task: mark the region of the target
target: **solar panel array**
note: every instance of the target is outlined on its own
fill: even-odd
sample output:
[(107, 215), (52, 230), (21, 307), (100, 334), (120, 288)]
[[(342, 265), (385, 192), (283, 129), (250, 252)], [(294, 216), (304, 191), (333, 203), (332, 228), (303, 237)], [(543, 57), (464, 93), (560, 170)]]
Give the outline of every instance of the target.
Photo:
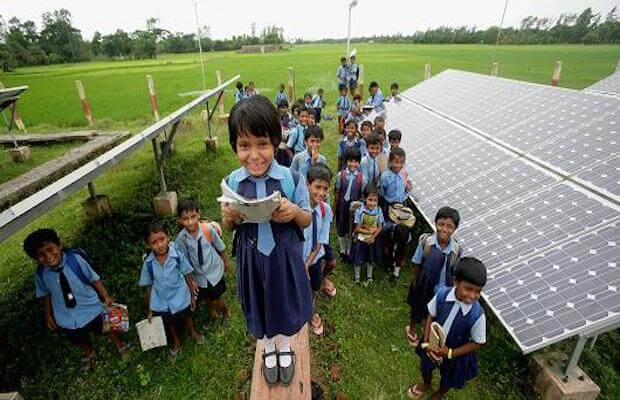
[(620, 71), (616, 71), (615, 73), (585, 89), (585, 91), (595, 94), (600, 94), (613, 96), (620, 97)]
[(449, 70), (404, 92), (402, 103), (387, 105), (388, 129), (401, 129), (413, 186), (412, 198), (424, 215), (432, 219), (438, 208), (448, 204), (458, 209), (463, 221), (457, 233), (467, 253), (479, 257), (488, 266), (490, 278), (484, 294), (487, 301), (524, 352), (529, 352), (576, 334), (620, 321), (620, 270), (615, 266), (620, 256), (619, 230), (616, 226), (620, 223), (618, 155), (616, 126), (620, 123), (620, 102), (615, 99), (563, 89)]

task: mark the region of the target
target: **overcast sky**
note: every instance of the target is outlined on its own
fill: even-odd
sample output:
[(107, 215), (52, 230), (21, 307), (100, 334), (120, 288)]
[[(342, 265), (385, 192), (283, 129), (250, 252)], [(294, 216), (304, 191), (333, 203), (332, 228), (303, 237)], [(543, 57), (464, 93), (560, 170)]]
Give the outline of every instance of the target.
[[(257, 34), (263, 26), (274, 25), (283, 27), (286, 39), (299, 38), (314, 39), (347, 37), (347, 11), (350, 0), (311, 0), (307, 1), (255, 0), (247, 1), (225, 0), (198, 0), (200, 25), (209, 25), (212, 38), (225, 38), (236, 34), (251, 33), (251, 23), (256, 22)], [(96, 30), (106, 34), (114, 32), (118, 28), (128, 31), (145, 28), (147, 17), (160, 18), (159, 26), (171, 31), (196, 32), (194, 0), (157, 1), (153, 0), (105, 0), (101, 1), (83, 0), (0, 0), (0, 15), (7, 21), (14, 16), (22, 20), (32, 19), (40, 29), (41, 13), (65, 7), (72, 13), (74, 26), (81, 30), (86, 39), (90, 39)], [(366, 36), (377, 34), (411, 33), (431, 27), (466, 25), (481, 28), (499, 24), (505, 0), (358, 0), (359, 4), (353, 9), (352, 36)], [(589, 6), (605, 15), (613, 6), (618, 5), (619, 0), (509, 0), (504, 26), (518, 25), (521, 19), (529, 15), (555, 17), (564, 12), (578, 13)]]

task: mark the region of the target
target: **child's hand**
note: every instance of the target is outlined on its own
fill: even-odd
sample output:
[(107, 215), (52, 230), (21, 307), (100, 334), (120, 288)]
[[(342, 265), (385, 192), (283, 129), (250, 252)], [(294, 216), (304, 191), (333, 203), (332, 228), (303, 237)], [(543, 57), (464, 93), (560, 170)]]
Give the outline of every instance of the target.
[(237, 225), (242, 223), (244, 218), (242, 214), (236, 210), (231, 208), (228, 203), (222, 203), (221, 208), (222, 218), (225, 222), (237, 224)]
[(149, 309), (146, 316), (149, 323), (151, 323), (151, 320), (153, 316), (153, 313), (151, 309)]
[(192, 295), (193, 296), (197, 296), (199, 292), (199, 287), (198, 285), (194, 279), (189, 279), (189, 288)]
[(190, 310), (193, 311), (196, 309), (196, 298), (193, 294), (191, 297), (190, 308)]
[(104, 302), (107, 307), (111, 307), (114, 302), (114, 300), (108, 295), (106, 295), (103, 300), (104, 300)]
[(409, 180), (408, 179), (405, 183), (405, 187), (408, 193), (409, 192), (412, 190), (412, 182)]
[(46, 316), (46, 324), (49, 330), (50, 329), (51, 331), (55, 331), (57, 330), (57, 326), (54, 318), (52, 314)]
[(293, 220), (299, 210), (299, 207), (285, 198), (281, 198), (279, 207), (273, 212), (272, 217), (272, 221), (279, 223), (287, 223)]
[(375, 242), (375, 238), (372, 236), (368, 236), (370, 237), (366, 238), (365, 242), (368, 244), (373, 244)]
[(316, 164), (318, 160), (318, 151), (316, 146), (313, 146), (310, 150), (311, 156), (311, 160), (312, 164)]

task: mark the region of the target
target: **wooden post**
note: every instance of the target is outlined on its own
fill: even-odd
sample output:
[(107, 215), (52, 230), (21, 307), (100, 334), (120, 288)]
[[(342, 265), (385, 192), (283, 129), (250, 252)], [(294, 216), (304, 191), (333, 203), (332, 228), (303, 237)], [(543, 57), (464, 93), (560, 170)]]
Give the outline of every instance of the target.
[(280, 384), (272, 387), (269, 387), (262, 373), (263, 355), (264, 349), (261, 341), (259, 340), (256, 346), (255, 358), (254, 362), (250, 400), (311, 400), (311, 392), (310, 357), (309, 351), (308, 328), (306, 324), (292, 339), (291, 346), (295, 354), (295, 374), (290, 385), (286, 387)]
[[(15, 126), (21, 131), (24, 133), (27, 133), (25, 126), (17, 110), (16, 109), (14, 110), (15, 105), (13, 103), (10, 107), (9, 105), (9, 110), (12, 114), (13, 112)], [(1, 82), (0, 83), (0, 89), (5, 89), (5, 85)]]
[(494, 62), (492, 65), (491, 76), (497, 77), (498, 75), (498, 69), (499, 65), (498, 62)]
[(619, 72), (620, 70), (620, 61), (618, 61), (617, 63), (616, 70), (614, 71)]
[[(223, 91), (222, 94), (218, 103), (218, 107), (219, 113), (218, 120), (220, 124), (226, 124), (228, 120), (229, 114), (225, 113), (224, 102), (224, 98), (225, 94)], [(220, 70), (216, 70), (216, 78), (217, 86), (220, 86), (222, 83), (221, 73)]]
[(93, 127), (93, 117), (91, 108), (88, 100), (86, 96), (84, 88), (80, 79), (75, 81), (78, 93), (84, 112), (86, 118), (89, 126)]
[(556, 63), (552, 78), (552, 83), (551, 81), (552, 86), (558, 86), (559, 81), (561, 74), (562, 66), (562, 62), (560, 61), (556, 61)]
[[(358, 93), (363, 100), (365, 94), (364, 91), (364, 66), (360, 64), (359, 67), (359, 74), (358, 85), (357, 90), (358, 88)], [(354, 96), (354, 92), (350, 95)]]
[(151, 106), (155, 117), (155, 120), (158, 121), (160, 120), (160, 113), (155, 90), (154, 83), (152, 75), (146, 75), (147, 84), (149, 93)]
[(289, 100), (291, 104), (295, 101), (295, 83), (294, 68), (289, 66), (288, 71), (288, 82), (287, 89)]
[(431, 65), (427, 63), (424, 68), (424, 80), (426, 80), (430, 78), (431, 76)]

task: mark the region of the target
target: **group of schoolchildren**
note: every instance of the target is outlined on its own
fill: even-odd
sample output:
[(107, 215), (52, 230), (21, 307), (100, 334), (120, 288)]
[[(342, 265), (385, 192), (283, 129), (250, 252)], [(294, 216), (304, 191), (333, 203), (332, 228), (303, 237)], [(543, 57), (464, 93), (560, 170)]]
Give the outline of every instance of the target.
[[(198, 202), (192, 198), (181, 201), (177, 209), (180, 231), (173, 242), (163, 221), (150, 223), (145, 238), (151, 250), (144, 260), (138, 283), (146, 288), (147, 318), (161, 316), (172, 344), (169, 357), (176, 359), (180, 347), (179, 330), (184, 324), (191, 337), (200, 344), (206, 340), (193, 323), (193, 311), (204, 304), (210, 321), (229, 314), (222, 296), (226, 289), (224, 271), (229, 266), (220, 228), (233, 232), (232, 256), (236, 259), (237, 296), (250, 333), (264, 344), (262, 372), (268, 385), (290, 385), (295, 373), (295, 354), (291, 347), (292, 337), (309, 322), (314, 334), (323, 334), (323, 323), (314, 306), (319, 291), (333, 297), (337, 291), (329, 276), (338, 263), (328, 237), (335, 216), (340, 261), (353, 263), (354, 281), (361, 284), (361, 268), (365, 267), (367, 286), (372, 282), (374, 265), (383, 265), (392, 280), (397, 280), (404, 265), (411, 228), (415, 220), (406, 202), (412, 185), (405, 167), (406, 153), (400, 146), (402, 133), (395, 129), (386, 134), (385, 119), (381, 114), (369, 122), (360, 112), (358, 95), (352, 102), (346, 97), (350, 81), (340, 89), (340, 97), (336, 106), (339, 119), (338, 171), (333, 174), (320, 150), (325, 134), (319, 123), (324, 104), (322, 89), (314, 97), (309, 94), (289, 107), (283, 84), (275, 97), (276, 108), (268, 98), (257, 94), (253, 84), (238, 86), (238, 101), (230, 112), (228, 124), (230, 144), (240, 166), (225, 178), (228, 187), (247, 199), (259, 199), (280, 192), (280, 203), (268, 222), (244, 223), (244, 216), (224, 202), (221, 208), (221, 224), (202, 221)], [(440, 400), (450, 388), (462, 388), (478, 371), (474, 352), (486, 341), (485, 316), (478, 299), (486, 280), (486, 267), (477, 259), (462, 256), (458, 242), (452, 237), (460, 222), (458, 211), (443, 206), (435, 217), (436, 233), (421, 235), (412, 260), (416, 268), (407, 299), (412, 311), (405, 335), (420, 357), (423, 381), (407, 389), (409, 398), (419, 398), (431, 389), (431, 372), (438, 367), (441, 374), (440, 387), (431, 397)], [(72, 344), (81, 345), (84, 351), (83, 365), (88, 366), (95, 353), (87, 334), (100, 331), (102, 300), (106, 304), (113, 303), (99, 276), (81, 251), (63, 248), (55, 231), (43, 228), (30, 234), (24, 243), (25, 252), (39, 264), (36, 280), (36, 296), (43, 299), (47, 325), (52, 331), (60, 327)], [(430, 325), (436, 320), (447, 334), (445, 344), (437, 349), (428, 348)], [(384, 100), (377, 83), (370, 84), (368, 104), (381, 110)], [(115, 334), (110, 336), (120, 354), (126, 354), (128, 345)], [(391, 100), (398, 96), (398, 85), (393, 83)], [(333, 181), (334, 188), (332, 208), (329, 197)], [(418, 324), (422, 329), (420, 339), (416, 333)]]

